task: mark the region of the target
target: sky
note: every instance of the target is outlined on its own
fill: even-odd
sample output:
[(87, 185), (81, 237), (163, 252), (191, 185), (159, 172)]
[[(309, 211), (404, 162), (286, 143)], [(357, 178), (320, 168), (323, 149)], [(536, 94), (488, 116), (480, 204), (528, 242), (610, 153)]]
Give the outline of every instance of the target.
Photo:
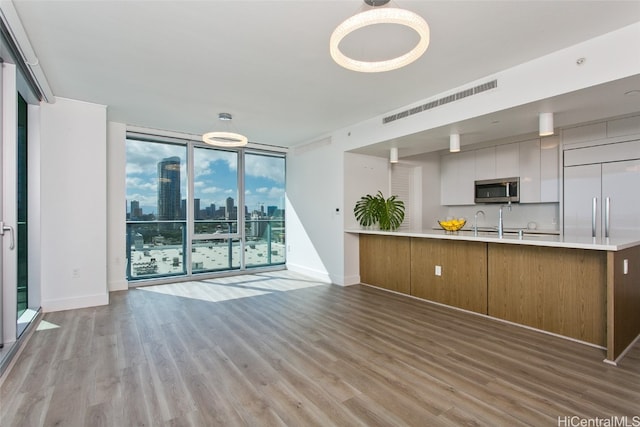
[[(176, 156), (181, 159), (181, 198), (186, 199), (187, 185), (186, 167), (187, 151), (186, 146), (131, 140), (127, 140), (126, 193), (128, 213), (130, 209), (130, 201), (135, 200), (139, 201), (144, 214), (157, 213), (157, 163), (166, 158)], [(194, 151), (194, 197), (200, 199), (200, 206), (202, 210), (213, 202), (217, 207), (225, 206), (227, 197), (232, 197), (237, 205), (238, 201), (237, 168), (237, 153), (196, 147)], [(285, 175), (284, 158), (246, 153), (245, 158), (245, 204), (249, 211), (258, 210), (263, 205), (266, 212), (268, 205), (284, 209)]]

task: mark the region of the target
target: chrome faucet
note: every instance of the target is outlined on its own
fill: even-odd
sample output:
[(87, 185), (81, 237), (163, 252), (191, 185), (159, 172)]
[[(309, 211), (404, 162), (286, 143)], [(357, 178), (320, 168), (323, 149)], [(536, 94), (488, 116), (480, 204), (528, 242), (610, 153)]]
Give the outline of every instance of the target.
[(512, 208), (510, 200), (507, 205), (501, 205), (499, 209), (498, 230), (498, 238), (502, 238), (503, 236), (503, 207), (507, 207), (510, 212)]
[(485, 215), (484, 211), (480, 210), (479, 210), (475, 213), (474, 218), (474, 224), (473, 228), (474, 232), (474, 236), (478, 236), (478, 229), (477, 225), (478, 215), (481, 214), (482, 214), (483, 218)]

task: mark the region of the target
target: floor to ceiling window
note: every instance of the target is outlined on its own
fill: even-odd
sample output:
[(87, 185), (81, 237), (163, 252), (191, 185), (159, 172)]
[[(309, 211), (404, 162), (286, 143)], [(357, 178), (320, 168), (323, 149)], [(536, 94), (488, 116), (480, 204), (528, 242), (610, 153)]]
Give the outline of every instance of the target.
[(245, 252), (245, 262), (247, 267), (269, 265), (285, 262), (284, 221), (284, 214), (283, 205), (284, 195), (285, 163), (284, 158), (261, 153), (246, 153), (244, 165), (245, 204), (247, 208), (245, 226), (245, 233), (247, 245)]
[(129, 134), (127, 141), (126, 195), (127, 199), (127, 276), (130, 281), (178, 276), (187, 276), (283, 265), (285, 261), (284, 210), (285, 159), (283, 154), (245, 149), (218, 149), (194, 141), (160, 137), (152, 138)]

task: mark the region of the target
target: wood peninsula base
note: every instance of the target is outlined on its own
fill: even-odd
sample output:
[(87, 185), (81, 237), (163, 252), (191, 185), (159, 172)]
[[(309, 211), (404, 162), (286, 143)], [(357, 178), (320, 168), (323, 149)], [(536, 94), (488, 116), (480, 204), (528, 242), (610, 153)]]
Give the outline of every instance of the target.
[[(360, 233), (360, 276), (363, 283), (513, 322), (606, 348), (608, 362), (613, 363), (640, 334), (640, 246), (614, 251), (559, 247), (531, 244), (484, 241), (477, 239), (445, 239)], [(627, 259), (627, 273), (624, 273), (624, 259)]]

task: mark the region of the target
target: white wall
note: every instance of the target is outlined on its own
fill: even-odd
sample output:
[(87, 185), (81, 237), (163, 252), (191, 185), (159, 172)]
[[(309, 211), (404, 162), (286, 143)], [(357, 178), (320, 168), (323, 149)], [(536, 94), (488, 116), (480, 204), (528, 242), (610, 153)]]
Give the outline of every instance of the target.
[[(287, 156), (286, 211), (287, 264), (288, 268), (327, 282), (343, 283), (343, 233), (342, 204), (343, 185), (343, 154), (333, 143), (331, 139), (327, 139), (290, 151)], [(334, 212), (337, 207), (341, 210), (339, 216)]]
[[(356, 202), (363, 196), (367, 194), (375, 195), (379, 189), (384, 193), (385, 197), (389, 197), (389, 159), (351, 153), (344, 153), (344, 181), (343, 222), (345, 229), (356, 229), (360, 227), (353, 212)], [(360, 283), (359, 266), (359, 259), (354, 259), (344, 263), (344, 274), (341, 281), (336, 283), (344, 285), (350, 285)], [(345, 252), (350, 253), (358, 253), (359, 247), (359, 240), (357, 235), (345, 233), (343, 237)]]
[(345, 185), (344, 196), (344, 226), (348, 229), (358, 229), (360, 226), (353, 213), (353, 209), (357, 201), (363, 196), (367, 194), (375, 195), (378, 191), (382, 191), (386, 197), (389, 197), (389, 164), (388, 159), (365, 155), (352, 153), (344, 153), (344, 179)]
[[(335, 283), (349, 283), (357, 270), (358, 256), (357, 246), (352, 237), (344, 233), (345, 222), (337, 219), (332, 210), (340, 205), (345, 189), (363, 183), (348, 180), (343, 176), (344, 152), (375, 143), (446, 125), (470, 118), (529, 103), (640, 73), (640, 55), (628, 55), (628, 48), (636, 45), (640, 35), (640, 22), (633, 25), (562, 50), (451, 90), (433, 97), (438, 98), (466, 87), (486, 81), (490, 77), (498, 79), (499, 89), (441, 106), (427, 114), (417, 114), (387, 125), (382, 125), (382, 118), (394, 112), (389, 112), (324, 136), (330, 143), (311, 143), (312, 149), (305, 149), (305, 144), (288, 157), (287, 188), (291, 206), (287, 205), (287, 237), (292, 245), (288, 255), (289, 265), (302, 271), (306, 269), (324, 277), (329, 277)], [(589, 58), (584, 66), (576, 67), (576, 59), (582, 57)], [(428, 101), (418, 100), (413, 104), (401, 107), (397, 112)], [(423, 227), (429, 226), (425, 219)], [(342, 206), (343, 212), (349, 206)]]
[(109, 291), (126, 290), (128, 286), (126, 275), (126, 202), (126, 125), (122, 123), (109, 122), (107, 129), (107, 167), (108, 185), (107, 204), (108, 208), (107, 215), (107, 278)]
[(106, 106), (58, 98), (54, 104), (42, 104), (41, 109), (40, 183), (41, 191), (41, 269), (42, 307), (44, 312), (108, 304), (107, 279), (107, 203)]

